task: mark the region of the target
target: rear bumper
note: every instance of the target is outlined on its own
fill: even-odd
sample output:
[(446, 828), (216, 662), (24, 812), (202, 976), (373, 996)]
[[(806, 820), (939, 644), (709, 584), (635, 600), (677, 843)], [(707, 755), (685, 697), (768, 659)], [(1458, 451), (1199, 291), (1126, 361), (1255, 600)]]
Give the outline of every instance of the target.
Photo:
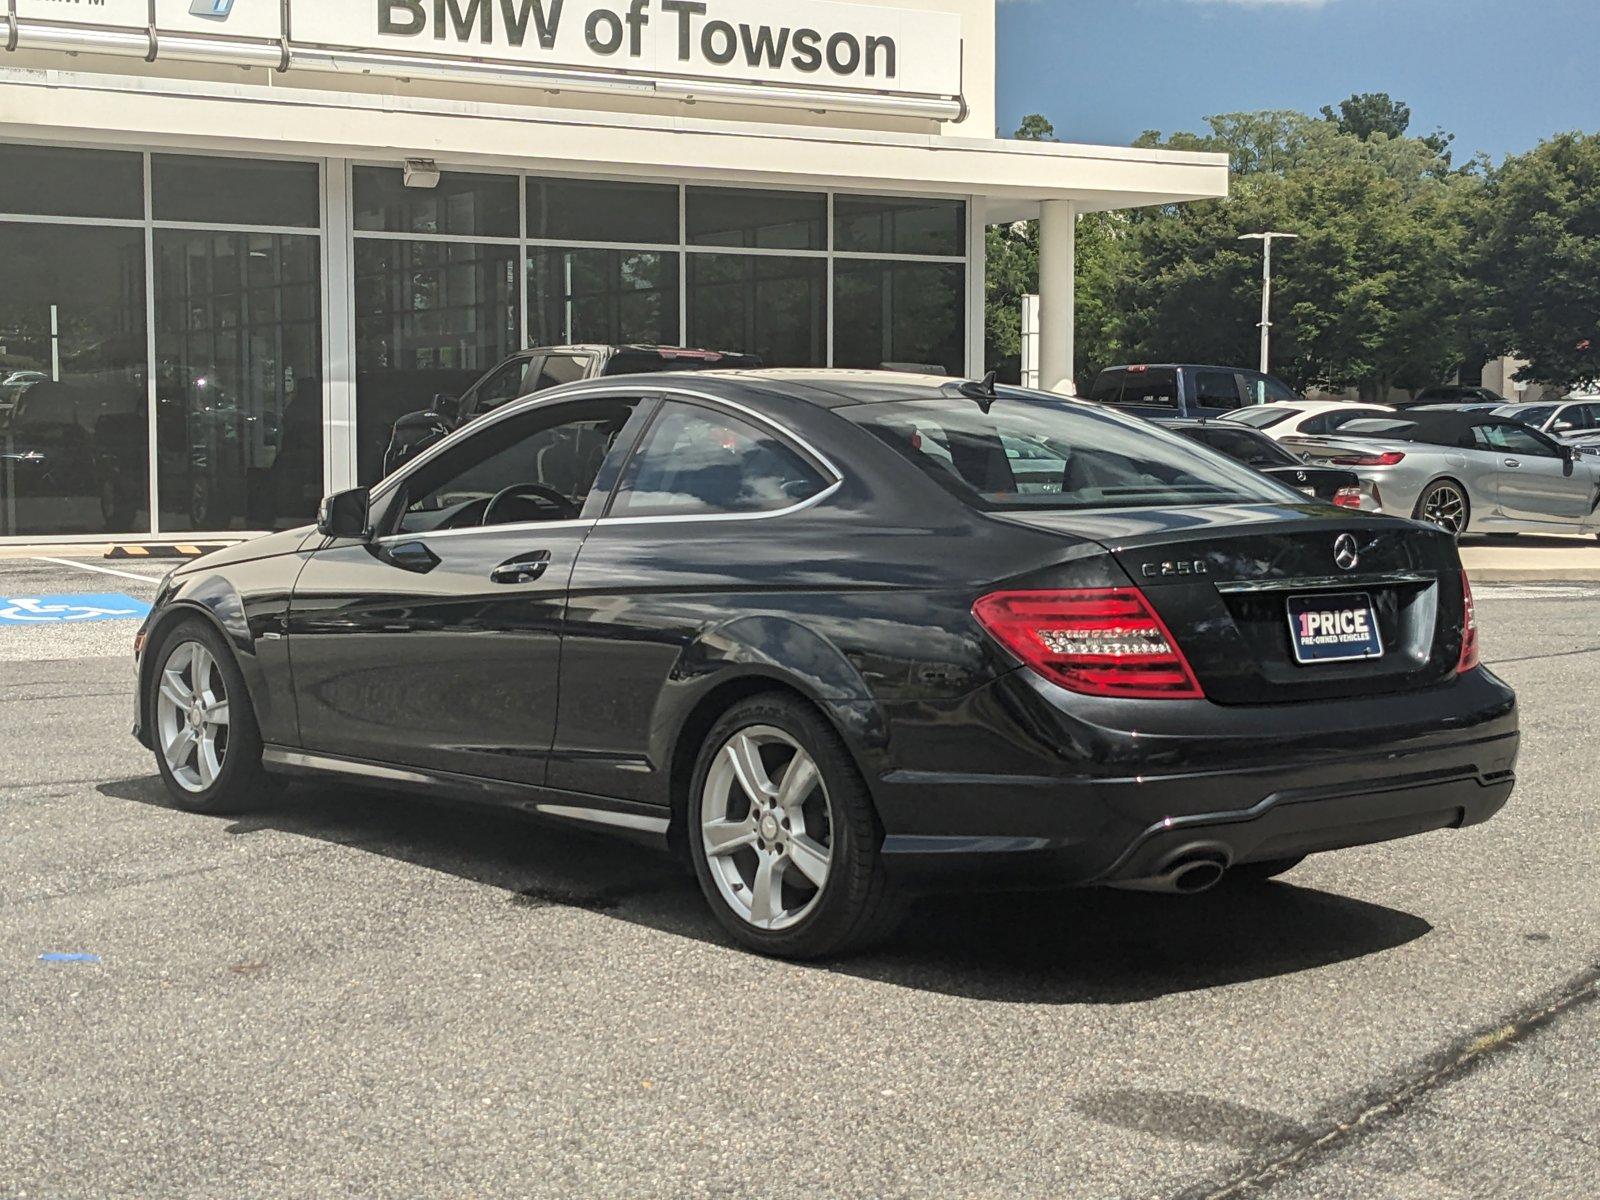
[[(1403, 696), (1255, 709), (1224, 709), (1208, 704), (1210, 727), (1188, 733), (1140, 725), (1111, 728), (1103, 704), (1089, 706), (1100, 721), (1058, 712), (1056, 736), (1077, 735), (1056, 743), (1083, 757), (1065, 771), (1058, 755), (1052, 772), (985, 775), (891, 771), (874, 788), (887, 834), (883, 850), (891, 870), (907, 880), (964, 877), (969, 884), (1002, 886), (1068, 886), (1148, 880), (1179, 859), (1198, 853), (1219, 856), (1234, 864), (1292, 857), (1484, 823), (1505, 806), (1512, 792), (1520, 738), (1513, 692), (1484, 670), (1441, 688)], [(1035, 707), (1018, 713), (1019, 687), (1054, 706), (1062, 699), (1050, 686), (1012, 678), (996, 695), (975, 699), (980, 708), (997, 701), (1042, 733), (1050, 721)], [(1168, 709), (1155, 715), (1181, 724), (1176, 704), (1157, 701)], [(1035, 769), (1046, 764), (1019, 752), (1012, 759)]]

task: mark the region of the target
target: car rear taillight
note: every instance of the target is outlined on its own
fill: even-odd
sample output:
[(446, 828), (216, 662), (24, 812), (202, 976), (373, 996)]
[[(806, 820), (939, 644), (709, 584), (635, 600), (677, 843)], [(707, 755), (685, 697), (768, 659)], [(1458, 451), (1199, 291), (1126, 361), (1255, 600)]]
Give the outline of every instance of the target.
[(1463, 570), (1461, 576), (1463, 592), (1464, 609), (1462, 646), (1458, 668), (1458, 674), (1464, 674), (1480, 666), (1480, 645), (1473, 593), (1467, 573)]
[(1406, 455), (1402, 452), (1385, 452), (1378, 454), (1358, 455), (1334, 458), (1330, 461), (1335, 465), (1358, 467), (1388, 467), (1397, 465), (1404, 461)]
[(1348, 487), (1337, 490), (1332, 502), (1337, 506), (1355, 509), (1360, 509), (1362, 500), (1362, 494), (1359, 487)]
[(977, 601), (972, 612), (983, 628), (1032, 670), (1055, 684), (1085, 695), (1149, 699), (1204, 699), (1204, 692), (1171, 633), (1138, 589), (1126, 588), (994, 592)]

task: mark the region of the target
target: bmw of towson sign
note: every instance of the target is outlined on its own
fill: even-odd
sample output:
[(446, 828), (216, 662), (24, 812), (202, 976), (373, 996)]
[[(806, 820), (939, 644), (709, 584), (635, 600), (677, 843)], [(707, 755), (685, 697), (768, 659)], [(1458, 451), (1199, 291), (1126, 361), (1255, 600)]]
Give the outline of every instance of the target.
[[(668, 77), (947, 97), (962, 93), (962, 30), (957, 14), (818, 0), (290, 0), (289, 18), (292, 46), (348, 49), (443, 59), (474, 59), (647, 78)], [(280, 0), (155, 0), (156, 26), (162, 32), (277, 40), (284, 34)], [(149, 0), (15, 0), (18, 20), (145, 29), (149, 22)]]

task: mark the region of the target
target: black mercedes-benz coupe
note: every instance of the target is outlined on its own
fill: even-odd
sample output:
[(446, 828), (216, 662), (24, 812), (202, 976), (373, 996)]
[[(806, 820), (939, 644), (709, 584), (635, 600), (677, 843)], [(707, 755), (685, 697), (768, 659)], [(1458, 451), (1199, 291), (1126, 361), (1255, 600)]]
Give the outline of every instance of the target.
[(1480, 664), (1471, 595), (1452, 538), (1431, 526), (1328, 507), (1171, 432), (1119, 413), (1026, 391), (884, 373), (751, 372), (585, 382), (517, 402), (453, 435), (374, 488), (327, 499), (318, 526), (256, 540), (183, 566), (167, 580), (139, 640), (139, 732), (179, 806), (206, 813), (259, 803), (281, 776), (318, 775), (506, 807), (662, 844), (687, 858), (719, 920), (747, 947), (788, 957), (838, 953), (888, 928), (899, 897), (923, 887), (1116, 885), (1184, 892), (1283, 873), (1308, 854), (1487, 821), (1510, 797), (1519, 738), (1515, 694)]

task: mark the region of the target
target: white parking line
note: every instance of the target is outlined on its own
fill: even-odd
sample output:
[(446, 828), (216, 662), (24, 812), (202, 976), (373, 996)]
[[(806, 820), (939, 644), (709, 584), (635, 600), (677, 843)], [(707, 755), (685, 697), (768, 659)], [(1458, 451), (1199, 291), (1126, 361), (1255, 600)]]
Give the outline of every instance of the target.
[(158, 585), (163, 577), (127, 572), (72, 560), (54, 558), (36, 557), (35, 561), (50, 563), (124, 578), (138, 580), (153, 585)]

